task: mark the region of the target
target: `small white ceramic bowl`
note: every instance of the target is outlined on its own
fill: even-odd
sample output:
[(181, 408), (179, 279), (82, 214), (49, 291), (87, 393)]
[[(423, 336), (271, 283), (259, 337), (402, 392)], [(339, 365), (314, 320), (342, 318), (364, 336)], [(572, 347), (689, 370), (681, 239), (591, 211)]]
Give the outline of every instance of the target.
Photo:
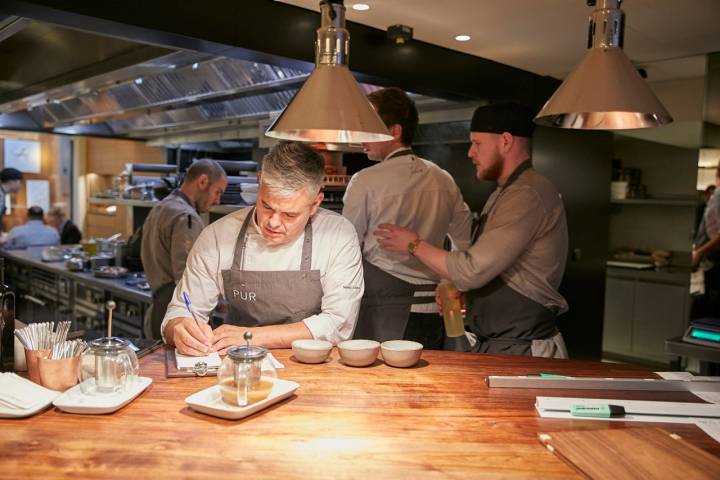
[(420, 359), (423, 348), (422, 344), (417, 342), (404, 340), (394, 340), (381, 343), (382, 357), (386, 364), (395, 367), (405, 368), (414, 366)]
[(380, 343), (373, 340), (367, 340), (357, 339), (340, 342), (337, 346), (342, 360), (346, 365), (358, 367), (362, 367), (370, 365), (374, 362), (378, 355), (380, 348)]
[(328, 357), (333, 347), (332, 343), (323, 340), (307, 339), (293, 341), (291, 345), (294, 357), (299, 361), (303, 363), (315, 364), (324, 362)]

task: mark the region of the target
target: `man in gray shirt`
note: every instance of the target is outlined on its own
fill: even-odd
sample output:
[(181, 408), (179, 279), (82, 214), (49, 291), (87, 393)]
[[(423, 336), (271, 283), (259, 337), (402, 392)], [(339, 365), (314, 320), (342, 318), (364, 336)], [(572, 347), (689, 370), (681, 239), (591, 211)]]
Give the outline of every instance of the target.
[(153, 307), (145, 326), (145, 334), (154, 338), (160, 338), (160, 326), (176, 285), (183, 273), (190, 250), (203, 229), (204, 225), (199, 213), (207, 212), (211, 206), (218, 204), (221, 196), (227, 187), (227, 177), (223, 168), (215, 160), (203, 159), (194, 162), (188, 170), (181, 187), (174, 191), (154, 207), (144, 222), (141, 249), (141, 258), (144, 270), (153, 293)]
[(561, 334), (557, 330), (555, 318), (569, 308), (558, 290), (565, 268), (568, 246), (567, 227), (564, 208), (559, 194), (552, 183), (533, 169), (530, 162), (531, 140), (534, 127), (530, 110), (515, 104), (500, 104), (480, 107), (474, 113), (471, 125), (469, 158), (474, 162), (478, 179), (497, 181), (497, 187), (484, 206), (481, 217), (478, 237), (467, 251), (447, 252), (426, 242), (413, 231), (396, 225), (380, 225), (376, 233), (382, 246), (393, 251), (412, 251), (416, 258), (443, 277), (451, 279), (459, 289), (465, 292), (467, 306), (466, 325), (479, 338), (474, 350), (481, 352), (566, 358), (567, 354)]

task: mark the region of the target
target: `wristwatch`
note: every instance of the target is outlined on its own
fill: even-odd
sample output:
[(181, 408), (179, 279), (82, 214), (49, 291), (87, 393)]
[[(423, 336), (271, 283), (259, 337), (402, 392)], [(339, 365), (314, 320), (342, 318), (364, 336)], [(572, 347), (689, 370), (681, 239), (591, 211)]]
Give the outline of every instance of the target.
[(417, 249), (421, 241), (422, 241), (418, 235), (413, 241), (409, 242), (407, 247), (410, 254), (414, 256)]

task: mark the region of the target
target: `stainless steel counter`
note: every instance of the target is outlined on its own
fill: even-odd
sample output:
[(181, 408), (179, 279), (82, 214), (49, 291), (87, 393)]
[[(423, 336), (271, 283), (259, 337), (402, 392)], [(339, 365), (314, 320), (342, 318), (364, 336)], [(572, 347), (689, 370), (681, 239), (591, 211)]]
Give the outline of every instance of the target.
[(636, 269), (608, 266), (606, 272), (608, 277), (621, 279), (634, 280), (644, 282), (678, 285), (685, 285), (689, 286), (690, 280), (691, 268), (684, 266), (673, 266), (654, 269), (640, 270)]
[(11, 261), (37, 268), (43, 269), (110, 292), (128, 299), (139, 302), (148, 303), (152, 302), (151, 292), (147, 291), (131, 286), (126, 285), (124, 279), (108, 279), (95, 277), (92, 273), (84, 272), (75, 272), (68, 270), (65, 266), (64, 262), (46, 262), (41, 260), (41, 254), (43, 247), (29, 247), (31, 248), (20, 250), (8, 250), (0, 251), (0, 255)]
[(105, 303), (109, 300), (114, 300), (117, 306), (113, 315), (114, 333), (131, 338), (142, 337), (143, 318), (152, 302), (151, 293), (125, 284), (125, 279), (112, 279), (98, 278), (89, 272), (74, 272), (67, 269), (64, 262), (45, 262), (41, 260), (42, 247), (32, 247), (25, 250), (14, 250), (0, 251), (0, 255), (5, 259), (6, 282), (15, 290), (18, 301), (17, 310), (17, 318), (29, 322), (71, 320), (73, 329), (102, 330), (106, 327), (106, 316)]

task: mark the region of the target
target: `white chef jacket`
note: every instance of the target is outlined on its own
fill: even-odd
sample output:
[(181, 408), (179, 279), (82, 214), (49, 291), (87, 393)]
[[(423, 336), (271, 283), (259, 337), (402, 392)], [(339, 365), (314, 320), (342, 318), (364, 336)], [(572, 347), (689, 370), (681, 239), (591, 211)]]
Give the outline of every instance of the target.
[[(334, 344), (351, 338), (354, 330), (364, 289), (361, 253), (356, 232), (352, 224), (340, 215), (321, 208), (312, 219), (313, 235), (311, 269), (320, 271), (323, 294), (320, 313), (302, 320), (315, 338), (329, 341)], [(231, 269), (236, 242), (245, 217), (253, 209), (247, 208), (230, 214), (214, 222), (204, 229), (196, 241), (188, 257), (186, 268), (169, 305), (161, 328), (164, 337), (164, 327), (171, 319), (190, 316), (182, 297), (183, 292), (187, 293), (197, 318), (206, 322), (224, 291), (224, 284), (221, 271)], [(288, 244), (275, 246), (269, 245), (262, 236), (254, 217), (247, 229), (247, 243), (244, 255), (244, 269), (259, 271), (297, 271), (300, 267), (304, 234)]]

